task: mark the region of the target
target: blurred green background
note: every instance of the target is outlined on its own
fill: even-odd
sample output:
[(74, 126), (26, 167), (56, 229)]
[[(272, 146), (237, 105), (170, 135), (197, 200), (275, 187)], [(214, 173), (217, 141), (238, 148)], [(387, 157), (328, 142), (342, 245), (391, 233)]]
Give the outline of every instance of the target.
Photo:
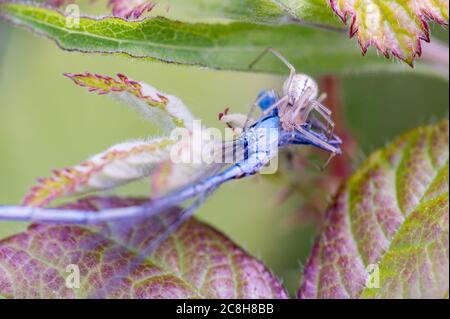
[[(245, 112), (262, 88), (280, 88), (283, 78), (278, 76), (221, 71), (140, 61), (127, 58), (64, 52), (48, 40), (0, 22), (0, 204), (18, 204), (37, 176), (48, 176), (51, 169), (74, 165), (116, 143), (130, 139), (149, 137), (159, 132), (125, 106), (105, 97), (90, 94), (61, 75), (65, 72), (92, 72), (109, 75), (121, 72), (137, 80), (147, 82), (163, 91), (180, 97), (207, 126), (223, 126), (217, 120), (217, 114), (228, 106), (235, 112)], [(298, 285), (301, 265), (305, 263), (314, 239), (314, 227), (310, 225), (289, 225), (290, 216), (298, 205), (298, 199), (292, 198), (281, 205), (276, 204), (275, 197), (279, 186), (257, 177), (229, 183), (220, 188), (199, 211), (197, 216), (218, 228), (253, 255), (261, 259), (281, 278), (292, 294)], [(347, 125), (366, 155), (406, 130), (448, 116), (449, 84), (441, 79), (412, 74), (378, 74), (347, 77), (343, 79), (344, 114)], [(150, 183), (146, 180), (122, 188), (116, 193), (147, 196)], [(25, 223), (4, 223), (0, 224), (0, 239), (26, 228)], [(448, 33), (437, 30), (445, 40)]]

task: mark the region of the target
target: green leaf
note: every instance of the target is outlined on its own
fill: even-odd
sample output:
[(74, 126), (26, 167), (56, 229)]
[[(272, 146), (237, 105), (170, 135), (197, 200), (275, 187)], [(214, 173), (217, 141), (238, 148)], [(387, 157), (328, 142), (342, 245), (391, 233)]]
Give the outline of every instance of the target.
[(249, 21), (257, 23), (271, 23), (275, 24), (296, 23), (309, 26), (340, 30), (341, 26), (339, 19), (345, 23), (349, 20), (350, 28), (349, 32), (351, 36), (356, 34), (363, 53), (365, 53), (370, 45), (375, 45), (380, 52), (387, 56), (392, 54), (412, 65), (415, 58), (421, 55), (421, 40), (429, 41), (429, 33), (428, 20), (434, 21), (442, 25), (448, 26), (449, 6), (447, 0), (429, 1), (425, 0), (417, 1), (369, 1), (363, 4), (357, 1), (345, 0), (332, 0), (328, 1), (320, 0), (224, 0), (220, 1), (208, 0), (180, 1), (166, 0), (172, 7), (181, 7), (183, 12), (195, 16), (217, 16), (239, 21)]
[(300, 298), (439, 298), (448, 297), (449, 281), (449, 147), (449, 129), (448, 120), (438, 124), (419, 128), (404, 135), (383, 149), (371, 155), (366, 162), (345, 185), (328, 211), (323, 229), (313, 248), (312, 254), (305, 269), (303, 282), (298, 294)]
[[(345, 40), (344, 34), (305, 27), (293, 24), (274, 26), (235, 22), (226, 24), (183, 23), (162, 18), (152, 18), (137, 22), (129, 22), (116, 18), (106, 18), (98, 20), (91, 18), (81, 18), (80, 27), (76, 29), (66, 26), (66, 17), (61, 13), (42, 7), (37, 7), (16, 3), (0, 3), (0, 15), (9, 21), (25, 27), (54, 40), (64, 49), (85, 52), (94, 52), (116, 54), (125, 54), (130, 56), (156, 59), (168, 62), (201, 65), (220, 69), (247, 70), (251, 61), (268, 47), (275, 47), (303, 72), (307, 73), (358, 72), (380, 69), (394, 70), (403, 66), (389, 64), (373, 54), (363, 58), (353, 44)], [(286, 72), (285, 66), (273, 57), (267, 57), (257, 64), (256, 70), (272, 72)]]
[[(249, 255), (218, 231), (194, 219), (190, 219), (157, 248), (150, 256), (143, 257), (136, 255), (152, 241), (167, 220), (148, 218), (128, 225), (124, 222), (91, 228), (75, 225), (36, 224), (29, 227), (27, 231), (0, 241), (0, 297), (11, 298), (86, 298), (90, 297), (107, 298), (287, 298), (287, 293), (280, 283), (261, 262)], [(110, 197), (91, 197), (65, 206), (66, 208), (94, 210), (142, 204), (149, 199), (138, 199)]]
[(179, 11), (183, 13), (179, 14), (191, 18), (224, 18), (230, 20), (272, 24), (298, 23), (326, 28), (342, 28), (338, 18), (333, 13), (329, 5), (323, 0), (218, 0), (193, 0), (189, 1), (181, 0), (162, 0), (158, 2), (158, 8), (164, 8), (166, 5), (170, 7), (169, 14), (175, 11), (175, 17)]

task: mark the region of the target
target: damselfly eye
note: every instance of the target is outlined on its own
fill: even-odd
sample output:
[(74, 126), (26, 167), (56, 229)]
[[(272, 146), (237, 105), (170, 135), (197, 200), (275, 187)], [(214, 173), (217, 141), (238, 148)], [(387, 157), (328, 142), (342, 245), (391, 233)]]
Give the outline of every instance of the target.
[(274, 90), (264, 90), (259, 93), (257, 100), (258, 104), (263, 111), (267, 110), (272, 105), (277, 102), (278, 98), (278, 97)]

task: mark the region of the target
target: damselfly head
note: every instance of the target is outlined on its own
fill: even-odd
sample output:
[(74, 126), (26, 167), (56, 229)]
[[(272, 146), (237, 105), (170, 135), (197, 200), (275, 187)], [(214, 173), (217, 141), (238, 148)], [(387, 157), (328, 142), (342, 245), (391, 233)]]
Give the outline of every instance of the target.
[(268, 109), (278, 101), (278, 96), (274, 90), (262, 90), (259, 94), (257, 99), (258, 105), (261, 109), (262, 111), (266, 111)]

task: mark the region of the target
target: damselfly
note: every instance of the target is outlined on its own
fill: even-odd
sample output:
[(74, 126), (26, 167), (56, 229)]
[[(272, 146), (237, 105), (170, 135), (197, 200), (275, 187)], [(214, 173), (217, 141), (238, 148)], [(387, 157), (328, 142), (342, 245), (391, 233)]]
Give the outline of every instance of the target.
[[(105, 209), (101, 211), (83, 211), (70, 209), (17, 206), (0, 206), (0, 220), (17, 220), (56, 223), (66, 223), (93, 224), (118, 222), (123, 225), (135, 223), (142, 219), (163, 216), (163, 212), (172, 211), (172, 208), (188, 201), (193, 201), (185, 208), (180, 210), (175, 214), (171, 213), (171, 218), (159, 235), (141, 251), (141, 255), (146, 256), (179, 226), (190, 217), (212, 192), (225, 182), (253, 175), (261, 171), (277, 153), (280, 149), (289, 145), (310, 145), (334, 154), (340, 154), (341, 141), (332, 131), (333, 123), (330, 118), (330, 111), (321, 104), (322, 97), (317, 98), (317, 84), (307, 75), (297, 74), (292, 66), (275, 50), (268, 50), (273, 53), (289, 66), (291, 73), (284, 85), (283, 93), (280, 98), (273, 90), (262, 91), (254, 105), (262, 110), (262, 115), (256, 120), (251, 119), (254, 107), (240, 124), (233, 124), (242, 127), (242, 132), (235, 137), (232, 143), (228, 142), (226, 147), (234, 152), (239, 148), (243, 155), (241, 159), (229, 165), (216, 165), (213, 169), (205, 170), (204, 174), (194, 182), (179, 187), (165, 195), (158, 197), (139, 206)], [(139, 84), (122, 76), (122, 82), (113, 83), (110, 78), (100, 77), (96, 78), (113, 87), (115, 91), (131, 92), (134, 96), (145, 100), (155, 93), (153, 89), (144, 94)], [(222, 116), (222, 121), (230, 123), (235, 115)], [(311, 113), (315, 110), (327, 123), (322, 122)], [(157, 93), (162, 103), (170, 99)], [(103, 88), (100, 93), (110, 92)], [(189, 116), (184, 116), (184, 120), (188, 122)], [(116, 174), (115, 179), (122, 178)], [(115, 186), (108, 181), (107, 185)], [(149, 103), (157, 103), (153, 99)]]

